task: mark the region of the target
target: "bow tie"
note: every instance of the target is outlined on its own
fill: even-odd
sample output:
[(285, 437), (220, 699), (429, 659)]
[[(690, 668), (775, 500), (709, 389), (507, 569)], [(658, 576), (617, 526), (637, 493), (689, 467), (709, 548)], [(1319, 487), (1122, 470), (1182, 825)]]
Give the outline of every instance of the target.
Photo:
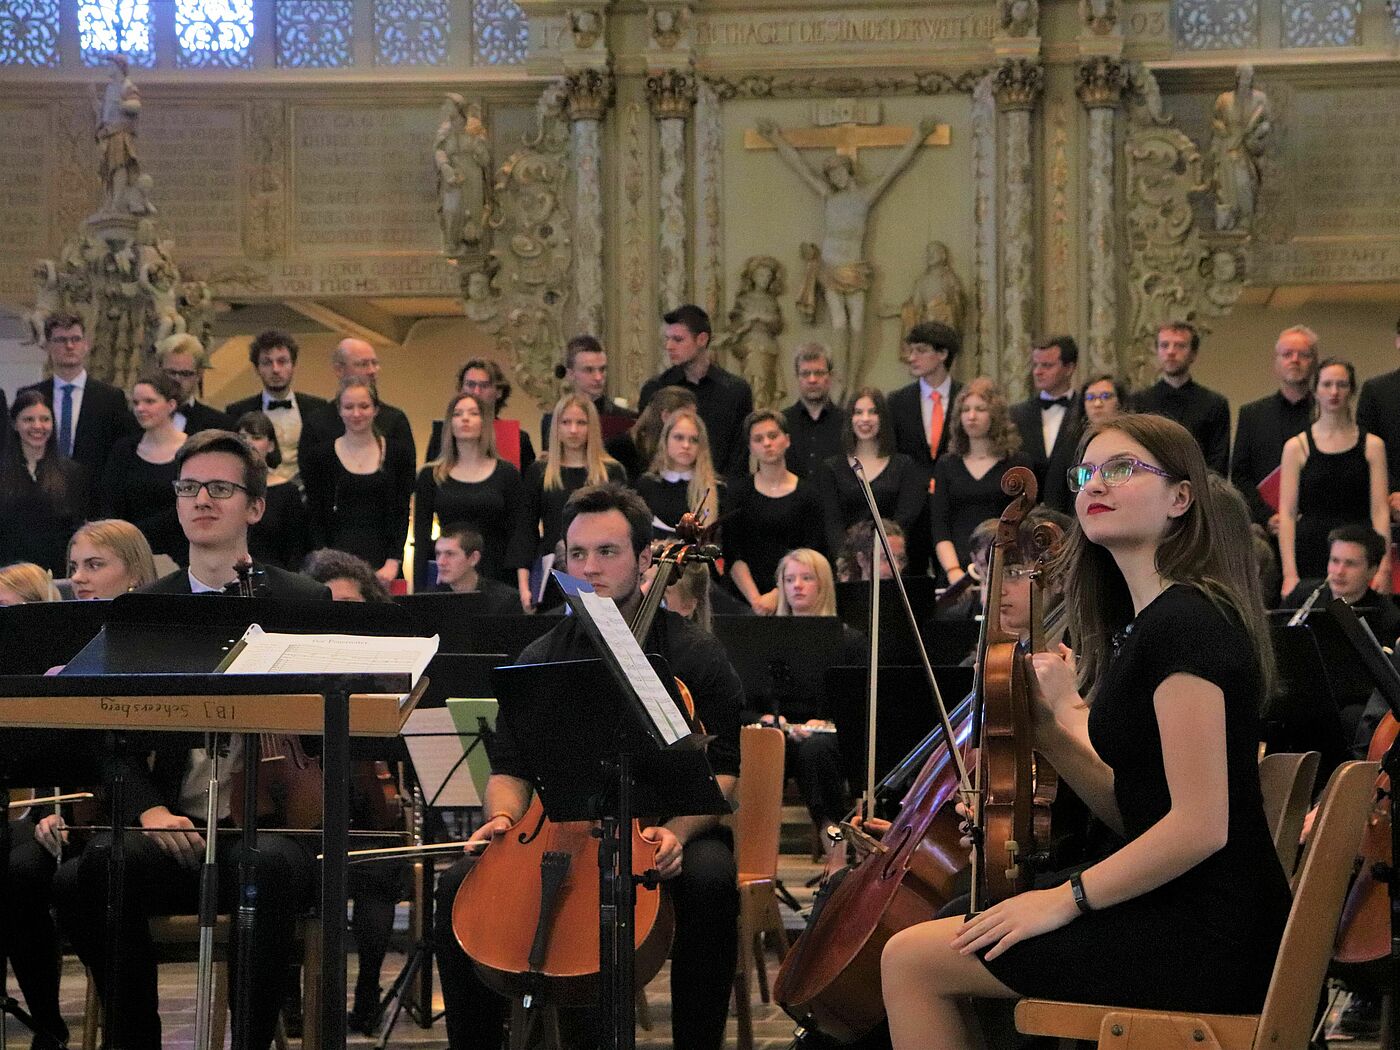
[(281, 409), (291, 410), (293, 407), (293, 401), (289, 399), (278, 400), (274, 399), (269, 399), (266, 404), (265, 411)]
[(1068, 408), (1071, 402), (1069, 395), (1056, 398), (1043, 398), (1039, 399), (1039, 403), (1042, 410), (1046, 409), (1053, 406)]

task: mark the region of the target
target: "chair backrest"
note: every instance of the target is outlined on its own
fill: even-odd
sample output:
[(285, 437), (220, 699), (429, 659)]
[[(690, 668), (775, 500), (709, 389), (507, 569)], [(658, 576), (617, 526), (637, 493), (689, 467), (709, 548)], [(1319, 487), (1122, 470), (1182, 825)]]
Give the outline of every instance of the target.
[(779, 845), (784, 774), (785, 736), (781, 729), (759, 726), (744, 726), (740, 733), (741, 767), (739, 786), (739, 806), (733, 819), (736, 841), (736, 859), (738, 870), (741, 874), (773, 877), (776, 873)]
[(1300, 837), (1320, 759), (1320, 752), (1312, 751), (1304, 753), (1274, 753), (1263, 756), (1259, 764), (1259, 776), (1265, 814), (1284, 872), (1291, 877), (1298, 858)]
[(1372, 762), (1346, 762), (1334, 771), (1322, 796), (1303, 857), (1293, 901), (1253, 1045), (1274, 1050), (1303, 1050), (1308, 1045), (1320, 993), (1334, 947), (1341, 912), (1373, 798), (1379, 764)]

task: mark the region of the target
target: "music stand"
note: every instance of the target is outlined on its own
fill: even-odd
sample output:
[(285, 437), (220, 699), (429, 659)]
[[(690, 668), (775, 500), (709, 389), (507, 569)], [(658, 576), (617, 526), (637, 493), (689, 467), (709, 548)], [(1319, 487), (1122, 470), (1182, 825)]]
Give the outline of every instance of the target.
[[(632, 874), (631, 825), (635, 814), (676, 816), (729, 813), (733, 810), (718, 786), (697, 737), (687, 736), (667, 747), (654, 721), (625, 675), (616, 674), (606, 659), (503, 667), (493, 673), (502, 718), (518, 746), (547, 816), (554, 822), (600, 820), (602, 827), (598, 850), (600, 888), (599, 995), (605, 1003), (602, 1046), (611, 1050), (628, 1050), (635, 1045), (635, 999), (632, 933), (636, 882), (643, 881)], [(664, 684), (673, 681), (664, 661), (653, 655), (651, 665)], [(578, 718), (578, 700), (589, 697), (588, 718)]]
[[(913, 625), (906, 619), (900, 593), (893, 583), (880, 587), (879, 606), (880, 639), (880, 664), (919, 664), (921, 659)], [(837, 614), (844, 623), (856, 630), (868, 633), (870, 621), (870, 582), (850, 581), (836, 583)], [(914, 616), (913, 623), (924, 623), (931, 617), (936, 605), (936, 585), (932, 577), (916, 576), (902, 576)]]
[[(825, 693), (825, 671), (845, 658), (841, 622), (838, 617), (791, 617), (715, 616), (712, 622), (713, 633), (723, 646), (743, 685), (748, 709), (784, 714), (781, 709), (784, 698), (821, 698)], [(754, 700), (768, 705), (756, 708)]]
[[(206, 596), (126, 595), (110, 603), (109, 623), (59, 676), (0, 676), (0, 725), (129, 731), (321, 734), (324, 800), (321, 914), (329, 920), (345, 913), (350, 735), (396, 735), (416, 701), (409, 675), (365, 673), (226, 675), (213, 673), (229, 641), (251, 622), (302, 630), (328, 622), (354, 633), (403, 634), (393, 628), (403, 615), (389, 605), (256, 598), (217, 603)], [(346, 977), (343, 921), (324, 921), (321, 1032), (323, 1048), (341, 1050), (344, 1046)], [(121, 858), (121, 786), (116, 782), (112, 801), (114, 858)], [(119, 950), (115, 915), (109, 913), (109, 941)], [(117, 1030), (111, 1020), (114, 997), (108, 997), (108, 1032)], [(247, 795), (255, 796), (255, 778), (248, 779)], [(120, 889), (120, 862), (112, 880)], [(172, 636), (190, 645), (170, 646)]]
[(1303, 625), (1290, 626), (1271, 615), (1271, 631), (1278, 672), (1278, 687), (1265, 704), (1261, 720), (1268, 750), (1300, 752), (1317, 749), (1321, 755), (1317, 783), (1323, 783), (1332, 770), (1349, 756), (1351, 745), (1344, 732), (1339, 710), (1346, 704), (1369, 696), (1372, 689), (1371, 679), (1359, 680), (1356, 673), (1364, 669), (1354, 658), (1353, 648), (1322, 605), (1314, 608)]
[(7, 674), (41, 674), (53, 667), (65, 664), (100, 631), (112, 603), (104, 600), (31, 603), (0, 608), (0, 672)]

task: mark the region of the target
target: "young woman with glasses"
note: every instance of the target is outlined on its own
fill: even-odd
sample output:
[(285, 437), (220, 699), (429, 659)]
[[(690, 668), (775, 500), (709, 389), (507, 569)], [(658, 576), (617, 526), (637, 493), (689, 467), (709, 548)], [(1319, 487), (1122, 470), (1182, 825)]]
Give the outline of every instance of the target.
[(1123, 847), (1068, 879), (1050, 878), (967, 919), (957, 917), (911, 926), (888, 941), (882, 959), (883, 989), (895, 1048), (980, 1046), (968, 999), (1033, 997), (1135, 1007), (1227, 1013), (1257, 1012), (1262, 1005), (1290, 904), (1290, 893), (1263, 813), (1258, 776), (1259, 704), (1269, 693), (1273, 656), (1257, 582), (1248, 571), (1248, 534), (1239, 515), (1218, 514), (1200, 447), (1182, 426), (1159, 416), (1131, 414), (1092, 429), (1081, 439), (1077, 465), (1069, 470), (1077, 520), (1059, 560), (1078, 657), (1067, 649), (1033, 655), (1035, 745), (1083, 801), (1127, 841)]

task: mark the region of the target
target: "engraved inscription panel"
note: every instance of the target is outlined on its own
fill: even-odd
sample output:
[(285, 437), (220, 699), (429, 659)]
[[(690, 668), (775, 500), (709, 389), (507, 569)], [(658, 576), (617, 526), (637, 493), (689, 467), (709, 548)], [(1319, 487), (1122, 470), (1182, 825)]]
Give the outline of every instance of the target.
[(37, 107), (0, 108), (0, 233), (9, 254), (22, 260), (23, 271), (27, 274), (31, 260), (45, 253), (48, 242), (49, 180), (46, 176), (49, 130), (47, 108)]
[(953, 13), (905, 14), (874, 12), (854, 14), (848, 11), (818, 10), (794, 16), (785, 13), (754, 15), (739, 13), (717, 13), (696, 20), (697, 44), (710, 51), (749, 50), (773, 48), (801, 51), (878, 48), (899, 50), (958, 47), (991, 39), (995, 29), (995, 16), (990, 13)]
[(244, 183), (244, 124), (242, 107), (188, 107), (168, 105), (148, 107), (141, 116), (140, 148), (143, 167), (154, 177), (153, 194), (160, 212), (157, 217), (161, 238), (172, 238), (179, 249), (210, 255), (238, 255), (242, 250)]
[(306, 106), (293, 113), (293, 237), (297, 249), (305, 252), (436, 251), (439, 245), (435, 175), (428, 152), (439, 118), (434, 107), (392, 107), (364, 108)]

